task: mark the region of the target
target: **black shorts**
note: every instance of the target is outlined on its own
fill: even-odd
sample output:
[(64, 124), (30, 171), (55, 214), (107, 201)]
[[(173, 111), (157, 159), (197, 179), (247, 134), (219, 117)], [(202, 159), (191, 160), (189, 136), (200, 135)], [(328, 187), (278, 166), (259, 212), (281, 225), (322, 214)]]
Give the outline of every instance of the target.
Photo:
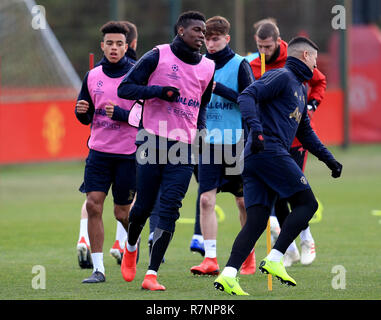
[(112, 192), (115, 204), (120, 205), (127, 205), (132, 203), (136, 190), (136, 162), (135, 157), (129, 158), (125, 156), (99, 152), (94, 150), (90, 150), (86, 163), (84, 177), (84, 182), (79, 189), (82, 192), (86, 193), (96, 191), (104, 192), (107, 195), (110, 188), (112, 185)]
[[(198, 171), (199, 192), (200, 194), (217, 188), (217, 192), (228, 192), (232, 194), (237, 197), (243, 197), (243, 180), (241, 174), (227, 174), (227, 169), (235, 167), (237, 166), (235, 164), (229, 165), (222, 158), (219, 164), (214, 157), (215, 156), (214, 151), (216, 147), (211, 147), (209, 163), (206, 164), (202, 163), (202, 154), (200, 157), (200, 161)], [(235, 150), (233, 147), (233, 152)]]

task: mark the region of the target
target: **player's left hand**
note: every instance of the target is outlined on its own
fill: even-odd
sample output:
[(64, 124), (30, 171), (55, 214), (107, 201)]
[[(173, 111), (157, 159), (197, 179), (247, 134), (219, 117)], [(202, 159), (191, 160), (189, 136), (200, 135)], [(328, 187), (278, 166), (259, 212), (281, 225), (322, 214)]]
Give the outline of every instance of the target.
[(107, 105), (105, 106), (106, 114), (111, 120), (112, 117), (114, 112), (114, 108), (116, 105), (116, 104), (109, 100)]
[(309, 119), (312, 119), (312, 117), (317, 108), (319, 104), (315, 99), (310, 99), (312, 100), (308, 101), (307, 106), (307, 112)]
[(317, 101), (318, 100), (312, 99), (311, 100), (307, 102), (307, 107), (308, 111), (310, 111), (315, 112), (319, 104)]
[(256, 154), (263, 151), (265, 148), (265, 144), (263, 136), (263, 133), (258, 131), (254, 131), (256, 132), (250, 132), (252, 139), (251, 145), (250, 147), (253, 154)]
[(343, 167), (342, 164), (335, 160), (330, 160), (332, 161), (328, 161), (326, 164), (331, 171), (332, 172), (331, 175), (333, 178), (337, 178), (341, 176), (342, 168)]

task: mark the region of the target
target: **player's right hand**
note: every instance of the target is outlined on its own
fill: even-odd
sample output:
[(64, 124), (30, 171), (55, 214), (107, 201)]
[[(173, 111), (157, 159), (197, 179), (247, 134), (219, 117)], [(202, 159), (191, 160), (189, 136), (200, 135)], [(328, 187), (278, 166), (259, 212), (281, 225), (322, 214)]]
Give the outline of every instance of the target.
[(87, 101), (83, 100), (79, 100), (78, 102), (77, 100), (76, 109), (77, 113), (78, 113), (82, 114), (87, 112), (89, 108), (89, 103)]
[(176, 98), (180, 96), (180, 92), (178, 88), (170, 86), (165, 86), (162, 88), (162, 92), (160, 98), (167, 101), (172, 102), (176, 100)]
[(252, 138), (251, 149), (252, 153), (255, 154), (260, 152), (264, 150), (265, 148), (263, 134), (262, 132), (256, 131), (257, 132), (252, 132), (250, 133)]

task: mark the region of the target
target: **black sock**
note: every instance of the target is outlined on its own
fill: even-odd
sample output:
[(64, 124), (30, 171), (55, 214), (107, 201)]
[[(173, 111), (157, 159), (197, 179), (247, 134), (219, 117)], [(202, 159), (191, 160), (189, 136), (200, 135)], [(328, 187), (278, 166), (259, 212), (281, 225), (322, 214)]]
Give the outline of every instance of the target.
[(273, 248), (283, 253), (284, 254), (289, 246), (299, 234), (303, 230), (308, 227), (308, 221), (312, 218), (318, 207), (318, 204), (311, 189), (299, 192), (288, 199), (291, 205), (292, 210), (285, 220), (281, 228), (280, 234)]
[(160, 229), (156, 227), (154, 231), (153, 239), (152, 252), (151, 250), (149, 269), (157, 272), (159, 268), (172, 237), (173, 233)]
[(234, 242), (232, 249), (231, 254), (226, 266), (234, 267), (238, 270), (249, 255), (255, 244), (258, 239), (266, 228), (268, 219), (270, 214), (270, 208), (260, 205), (255, 205), (246, 209), (247, 213), (247, 220), (244, 226), (239, 233)]
[(128, 244), (132, 246), (136, 244), (139, 237), (144, 227), (145, 226), (135, 222), (130, 222), (128, 226)]

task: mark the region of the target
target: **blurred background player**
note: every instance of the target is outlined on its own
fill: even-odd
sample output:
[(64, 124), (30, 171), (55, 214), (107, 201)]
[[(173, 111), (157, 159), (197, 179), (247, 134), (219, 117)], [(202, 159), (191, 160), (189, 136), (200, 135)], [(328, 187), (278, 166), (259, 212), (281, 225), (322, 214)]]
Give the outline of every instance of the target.
[(80, 190), (87, 193), (86, 208), (88, 215), (88, 232), (91, 250), (91, 256), (93, 264), (93, 274), (88, 278), (84, 279), (82, 283), (97, 283), (105, 281), (105, 271), (103, 260), (104, 227), (102, 218), (104, 201), (111, 186), (114, 202), (114, 214), (127, 230), (130, 206), (134, 198), (136, 185), (136, 177), (135, 154), (136, 149), (135, 140), (137, 132), (136, 128), (128, 124), (128, 115), (134, 101), (121, 100), (117, 95), (117, 89), (127, 72), (134, 66), (125, 56), (128, 46), (126, 41), (128, 29), (121, 23), (112, 21), (107, 23), (100, 29), (103, 35), (101, 46), (104, 56), (99, 65), (88, 72), (85, 76), (75, 109), (76, 116), (81, 123), (86, 125), (91, 124), (91, 133), (88, 144), (90, 150), (86, 162), (84, 177), (84, 182)]
[[(205, 141), (211, 156), (208, 163), (202, 163), (203, 158), (201, 154), (198, 170), (199, 175), (200, 215), (201, 228), (205, 250), (205, 258), (201, 264), (190, 269), (193, 274), (204, 275), (216, 275), (220, 272), (217, 260), (217, 234), (218, 224), (215, 211), (216, 195), (220, 191), (233, 193), (239, 212), (239, 219), (242, 227), (246, 221), (246, 214), (243, 197), (243, 184), (241, 175), (228, 175), (225, 170), (233, 165), (226, 163), (224, 157), (221, 164), (214, 163), (217, 158), (216, 154), (220, 153), (224, 156), (224, 147), (228, 145), (235, 158), (238, 140), (243, 139), (242, 132), (242, 117), (237, 104), (238, 95), (254, 81), (249, 63), (242, 57), (236, 54), (229, 46), (230, 38), (230, 23), (225, 17), (215, 16), (206, 21), (206, 44), (207, 52), (206, 57), (214, 61), (216, 66), (212, 96), (207, 108), (207, 118), (206, 127), (208, 131)], [(252, 274), (256, 271), (254, 249), (241, 268), (241, 274)]]
[[(256, 39), (256, 33), (260, 25), (265, 22), (272, 22), (275, 24), (276, 24), (276, 20), (273, 18), (269, 18), (271, 17), (257, 21), (253, 26), (254, 30), (254, 42), (256, 42), (255, 37)], [(250, 62), (259, 57), (259, 53), (257, 50), (256, 52), (248, 53), (248, 55), (244, 58)]]
[[(82, 268), (93, 268), (90, 249), (89, 244), (89, 240), (87, 227), (88, 219), (88, 214), (86, 210), (86, 199), (82, 206), (81, 210), (81, 214), (79, 238), (77, 245), (77, 251), (79, 266)], [(121, 21), (119, 22), (126, 26), (127, 32), (126, 43), (127, 41), (128, 47), (125, 56), (131, 63), (135, 64), (137, 59), (137, 55), (136, 53), (138, 36), (137, 29), (136, 25), (128, 21)], [(121, 223), (117, 220), (116, 235), (116, 239), (110, 251), (111, 256), (115, 258), (118, 264), (122, 263), (121, 262), (125, 242), (127, 238), (127, 234), (125, 229)], [(102, 63), (100, 62), (95, 65), (95, 67), (98, 66)]]
[[(128, 231), (128, 238), (121, 266), (121, 271), (124, 279), (128, 282), (132, 281), (136, 274), (137, 241), (145, 224), (153, 209), (159, 193), (159, 220), (154, 232), (152, 250), (148, 270), (142, 284), (142, 289), (153, 290), (165, 290), (165, 287), (157, 282), (157, 273), (168, 246), (175, 230), (175, 223), (179, 216), (179, 209), (187, 191), (194, 168), (191, 159), (191, 153), (192, 145), (195, 141), (196, 128), (201, 130), (205, 128), (206, 106), (210, 99), (213, 85), (214, 63), (200, 54), (200, 49), (204, 43), (205, 23), (205, 17), (199, 12), (190, 11), (180, 15), (176, 24), (178, 33), (172, 43), (158, 46), (145, 54), (138, 62), (119, 86), (118, 95), (126, 99), (145, 99), (140, 133), (155, 144), (147, 149), (147, 158), (152, 153), (156, 161), (137, 165), (137, 199), (131, 210)], [(187, 150), (187, 158), (185, 162), (174, 164), (170, 163), (170, 156), (168, 152), (175, 144)], [(165, 122), (167, 130), (159, 130), (159, 122)], [(193, 101), (196, 105), (183, 104), (184, 99)], [(158, 160), (164, 157), (166, 161), (161, 164)]]
[[(281, 39), (279, 30), (273, 17), (261, 20), (254, 24), (256, 32), (254, 36), (257, 46), (259, 52), (265, 54), (265, 71), (284, 67), (287, 57), (287, 42)], [(300, 260), (302, 264), (309, 264), (313, 262), (316, 256), (315, 245), (309, 226), (300, 233), (301, 256), (294, 240), (284, 256), (284, 265), (287, 267)], [(316, 67), (313, 72), (313, 77), (307, 82), (309, 89), (307, 101), (308, 107), (308, 114), (311, 119), (316, 109), (323, 99), (326, 87), (326, 78)], [(275, 205), (275, 216), (271, 216), (270, 220), (271, 224), (271, 232), (274, 243), (279, 233), (284, 220), (290, 212), (288, 202), (283, 199), (277, 201)], [(304, 149), (296, 137), (290, 149), (290, 154), (302, 170), (304, 172), (305, 165), (307, 160), (308, 151)], [(261, 65), (260, 56), (249, 63), (254, 73), (255, 79), (261, 78)]]

